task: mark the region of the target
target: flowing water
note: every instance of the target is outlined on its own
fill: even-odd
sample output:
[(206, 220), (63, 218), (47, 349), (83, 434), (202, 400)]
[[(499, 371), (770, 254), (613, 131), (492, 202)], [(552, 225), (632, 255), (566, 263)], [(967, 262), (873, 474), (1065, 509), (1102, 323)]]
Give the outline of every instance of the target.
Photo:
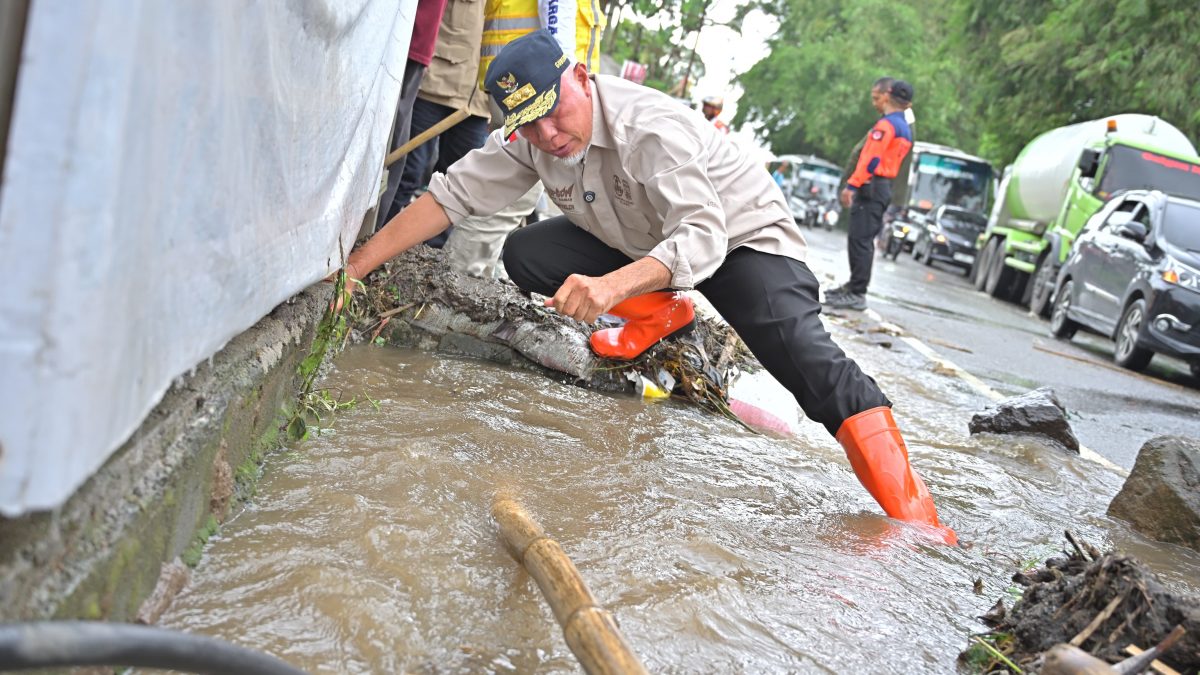
[(677, 402), (653, 404), (554, 382), (537, 374), (431, 353), (375, 347), (351, 347), (321, 385), (342, 396), (378, 399), (340, 414), (333, 430), (269, 457), (253, 503), (223, 527), (162, 624), (271, 652), (313, 673), (559, 673), (580, 671), (538, 588), (505, 551), (488, 511), (498, 489), (515, 495), (571, 557), (602, 606), (614, 613), (627, 640), (652, 673), (885, 673), (954, 672), (956, 656), (983, 627), (975, 618), (1002, 596), (1012, 602), (1010, 574), (1059, 550), (1065, 527), (1099, 546), (1117, 545), (1149, 562), (1170, 585), (1195, 592), (1200, 558), (1180, 549), (1149, 544), (1103, 513), (1123, 478), (1073, 455), (1028, 442), (966, 437), (966, 418), (982, 404), (963, 384), (930, 371), (917, 354), (849, 343), (850, 350), (892, 397), (915, 464), (930, 486), (943, 517), (969, 546), (956, 549), (930, 544), (925, 533), (887, 521), (854, 477), (838, 445), (815, 423), (803, 422), (796, 437), (781, 440), (752, 434), (733, 423)]

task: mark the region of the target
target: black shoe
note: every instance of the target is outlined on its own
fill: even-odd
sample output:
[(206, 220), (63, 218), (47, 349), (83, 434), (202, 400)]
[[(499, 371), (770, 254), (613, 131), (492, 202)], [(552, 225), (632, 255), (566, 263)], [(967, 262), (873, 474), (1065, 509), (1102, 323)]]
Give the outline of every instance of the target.
[(846, 294), (838, 295), (832, 298), (827, 298), (824, 304), (831, 308), (838, 309), (845, 309), (861, 311), (866, 309), (867, 305), (865, 295), (847, 292)]

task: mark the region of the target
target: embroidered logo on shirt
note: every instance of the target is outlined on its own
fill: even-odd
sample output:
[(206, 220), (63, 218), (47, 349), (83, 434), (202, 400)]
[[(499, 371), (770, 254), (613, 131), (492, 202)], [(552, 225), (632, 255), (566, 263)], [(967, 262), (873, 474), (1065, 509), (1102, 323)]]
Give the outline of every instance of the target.
[(883, 131), (878, 129), (874, 129), (871, 134), (871, 138), (874, 140), (881, 140), (884, 135)]
[(576, 208), (573, 202), (573, 193), (575, 185), (571, 184), (563, 187), (554, 188), (546, 185), (546, 193), (553, 202), (563, 211), (575, 211)]
[(619, 202), (627, 206), (633, 206), (633, 198), (631, 188), (628, 181), (618, 175), (613, 175), (613, 195)]

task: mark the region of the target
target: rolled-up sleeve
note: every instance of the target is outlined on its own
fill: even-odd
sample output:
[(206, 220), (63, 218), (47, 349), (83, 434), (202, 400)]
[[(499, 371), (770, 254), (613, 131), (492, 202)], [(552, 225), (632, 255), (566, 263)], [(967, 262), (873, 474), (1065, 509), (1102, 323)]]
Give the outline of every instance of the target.
[(489, 135), (483, 147), (469, 152), (448, 168), (445, 174), (435, 173), (430, 181), (429, 192), (446, 213), (453, 224), (469, 216), (490, 216), (507, 206), (530, 190), (539, 177), (533, 167), (527, 142), (523, 140), (506, 143), (500, 129)]
[(668, 117), (648, 121), (630, 145), (636, 149), (630, 154), (631, 175), (644, 185), (648, 198), (663, 221), (663, 240), (647, 254), (662, 263), (671, 271), (673, 288), (690, 289), (713, 274), (724, 261), (728, 243), (725, 214), (718, 195), (707, 173), (708, 153), (703, 141), (694, 128)]

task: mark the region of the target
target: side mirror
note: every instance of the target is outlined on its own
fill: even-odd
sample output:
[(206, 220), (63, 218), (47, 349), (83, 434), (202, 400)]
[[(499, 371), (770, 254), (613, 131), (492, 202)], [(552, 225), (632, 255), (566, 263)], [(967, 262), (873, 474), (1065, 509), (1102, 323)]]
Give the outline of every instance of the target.
[(1118, 236), (1141, 243), (1145, 241), (1147, 234), (1147, 229), (1143, 223), (1131, 220), (1116, 227), (1115, 232)]
[(1081, 178), (1091, 178), (1095, 176), (1099, 166), (1101, 153), (1097, 150), (1093, 149), (1084, 149), (1079, 157), (1078, 166)]

